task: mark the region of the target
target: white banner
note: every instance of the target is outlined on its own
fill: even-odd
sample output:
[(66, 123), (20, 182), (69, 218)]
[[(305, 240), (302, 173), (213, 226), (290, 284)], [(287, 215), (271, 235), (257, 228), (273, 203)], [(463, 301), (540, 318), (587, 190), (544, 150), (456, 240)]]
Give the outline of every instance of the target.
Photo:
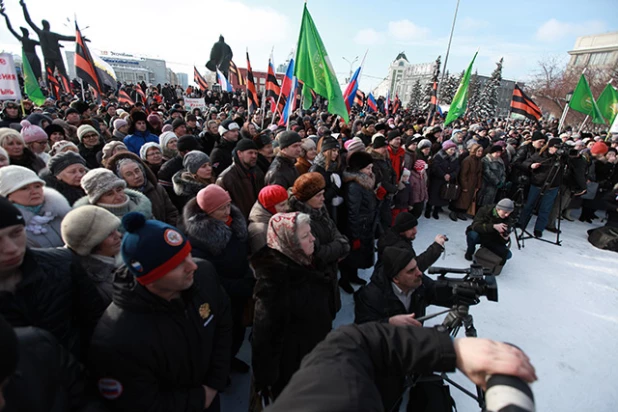
[(194, 108), (205, 109), (206, 107), (204, 98), (190, 98), (184, 97), (185, 107), (190, 113)]
[(21, 94), (17, 74), (12, 55), (8, 53), (0, 53), (0, 100), (21, 100)]

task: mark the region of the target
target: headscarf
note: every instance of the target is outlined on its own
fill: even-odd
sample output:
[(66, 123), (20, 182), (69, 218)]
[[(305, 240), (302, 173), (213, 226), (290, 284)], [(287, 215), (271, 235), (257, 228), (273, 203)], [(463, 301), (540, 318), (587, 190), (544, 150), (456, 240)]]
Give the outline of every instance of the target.
[(270, 219), (267, 234), (267, 246), (280, 252), (292, 260), (302, 265), (307, 266), (311, 265), (312, 261), (312, 257), (305, 254), (301, 247), (297, 234), (298, 227), (297, 220), (299, 212), (291, 213), (277, 213)]

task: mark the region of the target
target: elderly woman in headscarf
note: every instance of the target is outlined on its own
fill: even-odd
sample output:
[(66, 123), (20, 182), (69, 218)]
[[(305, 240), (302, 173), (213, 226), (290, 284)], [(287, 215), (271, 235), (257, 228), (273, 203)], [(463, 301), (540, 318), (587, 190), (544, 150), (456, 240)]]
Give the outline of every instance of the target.
[(86, 194), (81, 186), (81, 181), (87, 172), (85, 160), (77, 153), (71, 151), (67, 151), (53, 156), (48, 163), (48, 173), (40, 174), (41, 178), (46, 182), (47, 187), (55, 189), (65, 197), (71, 206), (72, 205)]
[(61, 235), (66, 247), (78, 256), (80, 264), (88, 276), (94, 283), (106, 306), (112, 302), (114, 273), (122, 264), (120, 254), (122, 235), (118, 229), (120, 225), (120, 219), (101, 207), (88, 205), (70, 211), (63, 220), (61, 226)]
[(81, 184), (87, 195), (74, 203), (74, 209), (87, 205), (95, 205), (104, 208), (116, 216), (121, 219), (125, 215), (130, 212), (137, 212), (141, 213), (148, 219), (153, 219), (151, 202), (147, 197), (138, 191), (126, 188), (126, 182), (118, 177), (110, 170), (101, 168), (97, 168), (89, 171), (82, 179)]
[(314, 347), (326, 337), (332, 326), (330, 303), (332, 288), (331, 278), (317, 266), (314, 260), (315, 239), (312, 234), (311, 219), (307, 214), (295, 212), (293, 213), (278, 213), (271, 218), (267, 235), (267, 246), (256, 253), (251, 260), (257, 281), (254, 291), (255, 307), (252, 346), (252, 361), (255, 389), (262, 397), (274, 400), (281, 392), (295, 372), (299, 369), (301, 361)]
[(24, 139), (20, 133), (11, 128), (0, 128), (0, 147), (4, 148), (9, 156), (10, 164), (25, 167), (37, 173), (45, 168), (45, 162), (28, 148)]
[(183, 168), (175, 174), (172, 179), (174, 190), (177, 196), (177, 207), (180, 209), (184, 207), (188, 201), (195, 197), (200, 190), (215, 182), (216, 180), (213, 173), (213, 169), (210, 161), (210, 157), (204, 153), (198, 150), (192, 150), (183, 157)]
[(63, 245), (60, 233), (60, 225), (63, 218), (71, 209), (67, 200), (59, 193), (53, 189), (45, 187), (45, 182), (41, 179), (31, 170), (21, 166), (10, 165), (0, 169), (0, 196), (4, 196), (20, 210), (24, 218), (27, 236), (27, 245), (31, 247), (43, 248), (52, 247), (58, 247)]
[(154, 174), (156, 177), (163, 163), (163, 158), (162, 149), (160, 145), (156, 143), (152, 142), (148, 142), (140, 148), (140, 157), (145, 164)]
[(165, 189), (157, 182), (157, 178), (148, 167), (144, 164), (140, 158), (131, 152), (120, 152), (112, 157), (108, 160), (107, 168), (113, 172), (127, 183), (128, 188), (139, 192), (143, 194), (151, 201), (152, 207), (152, 211), (154, 218), (171, 225), (175, 227), (178, 219), (178, 211), (171, 201)]

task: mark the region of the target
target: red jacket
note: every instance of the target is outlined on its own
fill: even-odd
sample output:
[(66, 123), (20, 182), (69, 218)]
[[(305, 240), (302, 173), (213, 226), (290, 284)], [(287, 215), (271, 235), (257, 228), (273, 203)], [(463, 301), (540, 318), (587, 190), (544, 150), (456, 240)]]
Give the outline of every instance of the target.
[(397, 182), (399, 182), (404, 165), (405, 150), (401, 147), (398, 148), (396, 152), (393, 152), (393, 148), (389, 145), (387, 147), (391, 162), (397, 178)]

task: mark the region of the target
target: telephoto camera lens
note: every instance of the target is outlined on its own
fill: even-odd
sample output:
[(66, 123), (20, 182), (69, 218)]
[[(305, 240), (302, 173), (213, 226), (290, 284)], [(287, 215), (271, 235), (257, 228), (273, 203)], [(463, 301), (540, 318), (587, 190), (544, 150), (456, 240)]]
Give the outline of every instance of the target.
[(519, 378), (514, 376), (506, 375), (493, 375), (488, 380), (486, 394), (485, 392), (486, 407), (485, 411), (490, 412), (535, 412), (535, 406), (533, 394), (528, 384)]

